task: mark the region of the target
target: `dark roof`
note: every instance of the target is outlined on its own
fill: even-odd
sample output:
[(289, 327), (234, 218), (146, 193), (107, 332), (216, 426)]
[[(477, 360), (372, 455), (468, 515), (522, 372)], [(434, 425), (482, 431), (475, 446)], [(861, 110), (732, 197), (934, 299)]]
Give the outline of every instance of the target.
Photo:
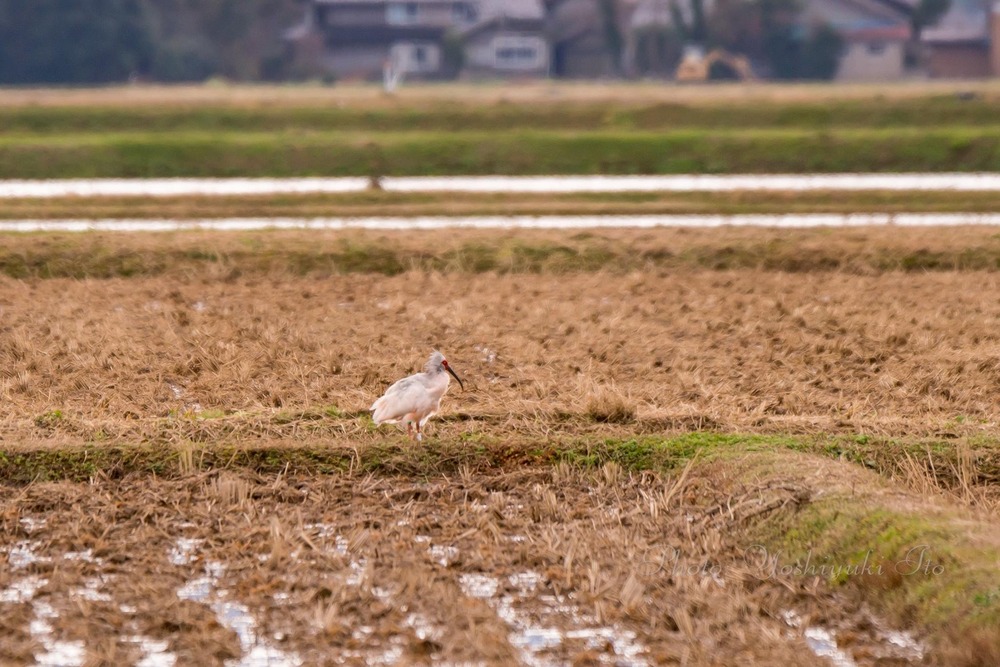
[(479, 15), (475, 23), (462, 30), (463, 35), (469, 36), (497, 26), (514, 30), (540, 30), (544, 25), (546, 13), (541, 0), (480, 0), (474, 4), (478, 7)]
[(849, 41), (905, 41), (910, 38), (911, 30), (909, 17), (906, 12), (880, 0), (806, 0), (803, 15), (806, 25), (813, 23), (826, 23)]

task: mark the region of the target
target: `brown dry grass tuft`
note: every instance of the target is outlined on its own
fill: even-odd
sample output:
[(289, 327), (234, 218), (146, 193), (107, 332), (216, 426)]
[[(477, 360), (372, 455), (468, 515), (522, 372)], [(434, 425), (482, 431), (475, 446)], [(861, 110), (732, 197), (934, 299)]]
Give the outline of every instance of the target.
[(997, 492), (996, 484), (989, 480), (983, 479), (983, 470), (978, 460), (979, 456), (972, 448), (968, 442), (963, 440), (954, 444), (954, 456), (948, 461), (936, 461), (935, 456), (928, 450), (925, 458), (920, 458), (917, 454), (906, 451), (902, 452), (895, 466), (896, 476), (908, 487), (923, 495), (942, 495), (954, 502), (970, 507), (978, 507), (988, 511), (993, 511), (1000, 508), (1000, 496)]
[(209, 482), (209, 495), (214, 496), (221, 504), (232, 506), (241, 510), (248, 506), (251, 496), (251, 486), (246, 479), (226, 473), (222, 473)]
[(593, 385), (585, 394), (585, 413), (593, 422), (615, 424), (628, 424), (635, 420), (637, 409), (631, 398), (614, 384)]

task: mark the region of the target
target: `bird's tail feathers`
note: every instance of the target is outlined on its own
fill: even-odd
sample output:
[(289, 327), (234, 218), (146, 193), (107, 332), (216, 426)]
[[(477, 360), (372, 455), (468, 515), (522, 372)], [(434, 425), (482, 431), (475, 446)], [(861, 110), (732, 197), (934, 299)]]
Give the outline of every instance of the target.
[(372, 413), (372, 418), (376, 425), (380, 425), (383, 423), (394, 423), (399, 420), (389, 418), (385, 413), (385, 397), (382, 397), (374, 402), (369, 409)]

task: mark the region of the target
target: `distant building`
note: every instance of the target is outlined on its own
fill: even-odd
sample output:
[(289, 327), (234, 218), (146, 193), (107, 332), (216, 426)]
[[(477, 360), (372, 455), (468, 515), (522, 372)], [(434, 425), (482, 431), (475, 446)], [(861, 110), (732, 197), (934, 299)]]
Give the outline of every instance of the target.
[(548, 74), (548, 46), (544, 31), (544, 8), (539, 0), (309, 0), (303, 22), (285, 33), (294, 58), (309, 57), (315, 68), (344, 80), (375, 80), (381, 78), (387, 65), (400, 72), (408, 79), (428, 80), (452, 78), (462, 73), (483, 77), (522, 76), (544, 76)]
[(539, 0), (488, 0), (479, 3), (479, 19), (472, 24), (464, 27), (457, 32), (463, 47), (464, 59), (461, 73), (463, 77), (476, 78), (496, 78), (547, 77), (550, 73), (550, 47), (546, 34), (545, 9)]
[(304, 49), (311, 40), (321, 43), (315, 66), (339, 79), (379, 79), (387, 63), (394, 62), (411, 78), (430, 79), (444, 77), (444, 36), (452, 26), (474, 21), (476, 17), (473, 3), (462, 0), (410, 0), (406, 2), (390, 2), (383, 0), (309, 0), (303, 23), (285, 34), (294, 49)]
[[(409, 80), (542, 78), (606, 79), (633, 76), (673, 77), (684, 50), (702, 45), (684, 43), (682, 35), (689, 31), (697, 14), (691, 0), (307, 0), (303, 22), (284, 33), (293, 69), (303, 76), (330, 76), (339, 80), (379, 80), (389, 71)], [(1000, 0), (952, 0), (951, 8), (936, 25), (924, 29), (919, 45), (914, 41), (910, 18), (917, 0), (803, 0), (794, 21), (803, 37), (819, 25), (829, 26), (842, 38), (844, 46), (834, 78), (839, 81), (890, 81), (911, 75), (906, 56), (919, 48), (930, 76), (957, 78), (1000, 76)], [(702, 0), (703, 15), (710, 18), (718, 0)], [(752, 66), (767, 75), (768, 63), (752, 62)]]
[(905, 53), (907, 44), (911, 38), (911, 29), (909, 13), (898, 5), (876, 0), (806, 0), (800, 18), (804, 27), (816, 24), (826, 24), (835, 30), (844, 41), (845, 47), (835, 77), (838, 81), (875, 81), (901, 79), (906, 73)]
[[(616, 34), (621, 40), (620, 48), (624, 49), (623, 20), (633, 9), (634, 2), (605, 3), (600, 0), (550, 0), (548, 4), (547, 28), (552, 45), (552, 71), (554, 76), (561, 78), (587, 79), (616, 77), (622, 74), (622, 63), (617, 60), (622, 54), (620, 50), (616, 54), (616, 45), (611, 43)], [(608, 9), (610, 3), (618, 12), (613, 14)]]
[(989, 0), (952, 0), (950, 8), (935, 25), (927, 28), (921, 34), (921, 44), (924, 50), (928, 75), (935, 78), (975, 78), (1000, 76), (1000, 1), (990, 6)]

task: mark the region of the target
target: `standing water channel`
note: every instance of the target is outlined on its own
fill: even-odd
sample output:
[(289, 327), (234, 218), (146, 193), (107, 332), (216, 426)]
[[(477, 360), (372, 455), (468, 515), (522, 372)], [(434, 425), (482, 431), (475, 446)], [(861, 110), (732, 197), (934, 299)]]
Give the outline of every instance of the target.
[[(578, 193), (589, 192), (717, 192), (740, 191), (889, 190), (1000, 191), (1000, 173), (898, 173), (894, 174), (819, 174), (607, 176), (491, 176), (405, 177), (382, 177), (377, 183), (385, 191), (406, 192)], [(41, 198), (71, 196), (181, 196), (187, 195), (217, 196), (359, 192), (372, 186), (371, 179), (356, 177), (334, 178), (224, 178), (13, 180), (0, 180), (0, 198)]]

